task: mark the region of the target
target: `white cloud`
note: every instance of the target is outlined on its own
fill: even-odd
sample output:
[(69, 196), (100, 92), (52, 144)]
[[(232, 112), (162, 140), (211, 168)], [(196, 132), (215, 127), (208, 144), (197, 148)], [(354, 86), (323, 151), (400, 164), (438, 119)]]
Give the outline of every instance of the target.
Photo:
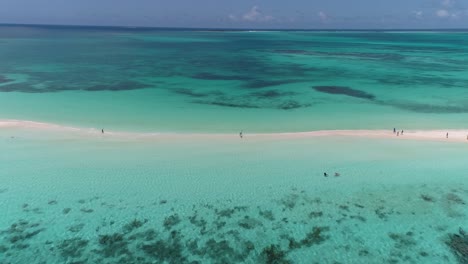
[(319, 14), (318, 15), (320, 19), (322, 22), (326, 22), (328, 20), (328, 16), (325, 12), (321, 11), (317, 13)]
[(413, 13), (416, 18), (418, 19), (422, 19), (423, 17), (423, 11), (414, 11)]
[(451, 7), (453, 6), (455, 1), (453, 0), (442, 0), (441, 4), (443, 5), (441, 6), (447, 7)]
[(258, 6), (253, 6), (251, 9), (242, 16), (242, 20), (247, 21), (254, 22), (269, 21), (274, 19), (274, 17), (273, 16), (265, 15), (262, 12), (259, 8)]
[(436, 11), (436, 15), (441, 18), (445, 18), (451, 16), (451, 15), (447, 10), (443, 9), (440, 9)]

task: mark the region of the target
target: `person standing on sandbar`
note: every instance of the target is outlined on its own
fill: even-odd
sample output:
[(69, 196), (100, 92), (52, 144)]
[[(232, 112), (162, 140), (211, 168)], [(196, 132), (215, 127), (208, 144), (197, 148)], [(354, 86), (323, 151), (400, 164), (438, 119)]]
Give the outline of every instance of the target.
[(104, 130), (103, 129), (101, 130), (102, 134), (104, 134)]
[(241, 139), (242, 137), (243, 139), (243, 131), (240, 131), (239, 135)]
[(447, 139), (449, 134), (449, 133), (447, 131), (446, 136)]

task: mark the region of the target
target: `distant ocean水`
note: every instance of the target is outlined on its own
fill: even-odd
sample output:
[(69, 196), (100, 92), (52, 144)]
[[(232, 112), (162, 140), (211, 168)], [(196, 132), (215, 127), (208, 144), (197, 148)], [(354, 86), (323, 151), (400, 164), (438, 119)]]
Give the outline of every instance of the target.
[(242, 129), (254, 132), (289, 132), (328, 129), (382, 129), (396, 126), (415, 129), (464, 128), (468, 118), (468, 70), (466, 63), (468, 56), (468, 34), (461, 32), (388, 32), (342, 31), (336, 32), (316, 31), (214, 31), (42, 26), (0, 26), (0, 104), (2, 108), (0, 118), (30, 120), (85, 127), (104, 127), (115, 130), (157, 132), (230, 132)]
[(73, 263), (77, 264), (152, 263), (282, 263), (358, 264), (367, 263), (468, 263), (468, 162), (468, 34), (461, 32), (291, 31), (225, 31), (0, 25), (0, 264)]

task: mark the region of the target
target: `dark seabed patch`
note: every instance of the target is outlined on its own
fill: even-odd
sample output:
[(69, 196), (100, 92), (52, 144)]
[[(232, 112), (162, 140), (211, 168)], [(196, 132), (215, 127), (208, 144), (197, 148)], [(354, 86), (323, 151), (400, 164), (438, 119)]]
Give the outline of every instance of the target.
[(381, 101), (380, 104), (390, 106), (404, 110), (419, 113), (438, 113), (442, 114), (459, 113), (468, 113), (468, 106), (457, 106), (443, 105), (423, 104), (414, 102), (396, 101)]
[[(105, 217), (93, 227), (93, 221), (86, 222), (85, 217), (94, 218), (95, 214), (80, 214), (80, 218), (75, 220), (65, 227), (67, 235), (54, 241), (45, 240), (48, 236), (37, 235), (44, 230), (41, 225), (23, 220), (16, 221), (10, 227), (0, 232), (0, 253), (5, 253), (7, 263), (19, 256), (25, 256), (24, 248), (33, 253), (39, 264), (53, 261), (59, 263), (232, 263), (293, 263), (303, 253), (309, 256), (320, 255), (321, 259), (312, 259), (310, 263), (338, 263), (333, 258), (339, 253), (347, 254), (354, 263), (415, 263), (432, 261), (432, 263), (447, 263), (451, 258), (447, 255), (450, 251), (464, 263), (468, 249), (468, 238), (461, 228), (458, 234), (450, 234), (446, 240), (440, 242), (435, 239), (430, 243), (445, 243), (448, 247), (442, 252), (428, 250), (423, 232), (425, 228), (415, 225), (402, 232), (390, 230), (381, 234), (382, 241), (390, 246), (388, 251), (384, 252), (366, 247), (362, 237), (353, 231), (374, 221), (384, 222), (390, 214), (398, 215), (398, 208), (388, 205), (384, 199), (375, 204), (359, 199), (336, 201), (323, 201), (304, 191), (293, 188), (290, 192), (267, 205), (255, 205), (235, 204), (218, 201), (211, 203), (203, 201), (188, 206), (186, 211), (176, 211), (177, 204), (164, 200), (167, 205), (173, 208), (157, 218), (150, 216), (146, 218), (130, 218), (126, 220)], [(446, 202), (459, 206), (465, 203), (464, 191), (451, 190), (442, 196)], [(92, 236), (80, 237), (81, 233), (86, 234), (88, 229), (96, 231)], [(340, 217), (347, 220), (337, 224), (334, 220)], [(413, 199), (422, 199), (421, 194), (415, 193)], [(337, 251), (329, 254), (322, 251), (333, 249)], [(340, 241), (347, 242), (341, 245), (335, 243)], [(81, 204), (73, 210), (79, 211)], [(415, 215), (408, 212), (405, 217)], [(90, 199), (82, 199), (85, 204)], [(372, 210), (378, 208), (374, 216)], [(161, 208), (158, 202), (153, 205)], [(264, 238), (266, 231), (269, 239)], [(431, 193), (426, 190), (420, 193)], [(360, 215), (365, 215), (370, 221)]]
[(111, 84), (101, 84), (82, 87), (82, 86), (71, 85), (63, 84), (64, 85), (56, 84), (50, 84), (44, 87), (38, 88), (29, 83), (18, 83), (7, 85), (0, 86), (0, 92), (12, 92), (35, 93), (50, 93), (66, 91), (81, 90), (93, 92), (98, 91), (121, 91), (136, 90), (141, 89), (152, 88), (153, 87), (139, 82), (129, 81), (123, 81)]
[(0, 92), (14, 92), (33, 93), (40, 93), (44, 92), (40, 89), (35, 88), (29, 84), (23, 83), (17, 83), (13, 84), (9, 84), (0, 86)]
[(129, 81), (123, 81), (125, 82), (120, 82), (112, 84), (106, 85), (108, 84), (101, 84), (88, 87), (87, 87), (82, 90), (89, 91), (120, 91), (133, 90), (149, 88), (152, 87), (145, 84), (139, 82)]
[[(377, 78), (376, 81), (381, 84), (396, 86), (408, 87), (421, 86), (419, 87), (430, 86), (436, 86), (446, 88), (455, 88), (453, 87), (462, 88), (466, 88), (468, 84), (467, 80), (454, 77), (444, 77), (436, 76), (438, 77), (428, 76), (412, 76), (388, 75), (386, 76)], [(435, 69), (440, 72), (440, 69), (445, 67), (439, 67)]]
[(209, 105), (226, 107), (237, 108), (247, 108), (245, 109), (254, 108), (261, 108), (260, 106), (251, 104), (246, 102), (241, 102), (223, 101), (219, 100), (213, 101), (209, 101), (197, 100), (192, 103)]
[(170, 90), (171, 92), (182, 95), (185, 95), (189, 97), (194, 97), (196, 98), (214, 96), (223, 96), (224, 94), (220, 91), (199, 92), (192, 90), (194, 89), (182, 88), (176, 88)]
[(370, 100), (374, 100), (376, 97), (373, 95), (369, 93), (359, 90), (358, 90), (343, 86), (314, 86), (313, 89), (319, 92), (330, 94), (346, 95), (349, 96), (364, 99)]
[(228, 75), (209, 73), (201, 73), (194, 75), (191, 77), (195, 79), (208, 80), (227, 80), (225, 81), (234, 80), (249, 80), (250, 78), (246, 76), (234, 75)]
[(468, 234), (461, 228), (460, 228), (458, 233), (450, 234), (449, 235), (449, 239), (446, 243), (455, 255), (457, 258), (460, 264), (464, 264), (468, 263)]
[(0, 75), (0, 84), (5, 83), (7, 83), (12, 81), (14, 81), (4, 76)]
[(288, 100), (288, 101), (281, 102), (276, 108), (278, 109), (285, 110), (289, 110), (296, 109), (300, 108), (309, 107), (312, 105), (310, 104), (302, 104), (296, 101), (292, 100)]
[(287, 49), (283, 49), (281, 50), (276, 50), (272, 51), (275, 53), (286, 54), (293, 54), (308, 55), (312, 55), (316, 53), (309, 51), (305, 50)]
[(381, 60), (386, 62), (390, 61), (395, 62), (403, 61), (406, 57), (402, 55), (393, 53), (380, 53), (350, 52), (335, 52), (313, 51), (302, 50), (286, 49), (283, 50), (274, 50), (275, 53), (284, 54), (300, 55), (317, 56), (325, 56), (328, 58), (332, 57), (347, 58), (358, 59), (377, 60)]
[(248, 88), (255, 89), (264, 88), (268, 87), (275, 86), (292, 83), (301, 82), (297, 80), (251, 80), (253, 81), (249, 81), (243, 85), (243, 87)]
[(31, 223), (25, 220), (19, 220), (14, 223), (7, 229), (0, 232), (0, 236), (4, 236), (4, 241), (6, 241), (12, 246), (9, 248), (20, 250), (27, 248), (30, 246), (27, 242), (45, 230), (45, 228), (42, 228), (39, 223)]
[(262, 99), (271, 99), (278, 98), (286, 96), (292, 96), (298, 94), (294, 92), (283, 92), (276, 90), (270, 90), (268, 91), (262, 91), (251, 93), (251, 95), (257, 98)]

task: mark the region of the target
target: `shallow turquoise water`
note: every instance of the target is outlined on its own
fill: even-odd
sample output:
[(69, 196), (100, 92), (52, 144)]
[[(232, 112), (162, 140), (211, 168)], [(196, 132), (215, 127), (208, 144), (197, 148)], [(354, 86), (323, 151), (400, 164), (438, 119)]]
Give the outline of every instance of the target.
[(468, 34), (447, 32), (219, 32), (37, 27), (15, 27), (1, 26), (0, 31), (0, 54), (2, 61), (0, 68), (0, 118), (16, 118), (81, 126), (133, 131), (226, 132), (245, 130), (253, 132), (298, 131), (330, 129), (383, 128), (464, 128), (468, 118), (468, 70), (465, 63), (468, 58)]
[[(466, 171), (466, 156), (468, 145), (442, 142), (420, 142), (337, 137), (258, 141), (231, 139), (198, 140), (182, 139), (173, 141), (145, 140), (116, 141), (111, 138), (61, 138), (53, 135), (36, 138), (31, 134), (10, 138), (11, 131), (3, 131), (0, 140), (2, 166), (0, 170), (1, 193), (0, 248), (6, 263), (42, 263), (154, 263), (189, 263), (194, 260), (203, 263), (276, 263), (271, 260), (301, 263), (458, 263), (447, 244), (449, 234), (458, 232), (458, 228), (466, 226), (468, 193)], [(341, 176), (334, 177), (333, 172), (340, 172)], [(325, 170), (330, 177), (322, 177)]]

